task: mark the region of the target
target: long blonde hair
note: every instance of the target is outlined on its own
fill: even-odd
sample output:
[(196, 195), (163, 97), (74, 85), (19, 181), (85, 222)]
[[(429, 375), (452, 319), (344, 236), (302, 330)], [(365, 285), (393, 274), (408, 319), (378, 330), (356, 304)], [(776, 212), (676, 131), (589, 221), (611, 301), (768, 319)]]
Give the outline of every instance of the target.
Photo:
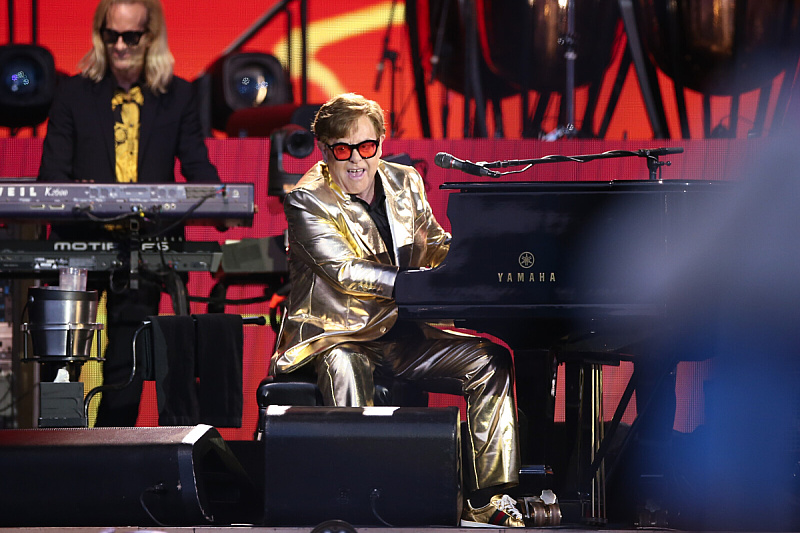
[(106, 48), (101, 36), (101, 30), (104, 26), (110, 7), (115, 4), (122, 4), (141, 3), (147, 8), (148, 14), (147, 30), (150, 43), (146, 51), (144, 71), (145, 77), (145, 85), (154, 92), (165, 93), (173, 76), (174, 58), (168, 47), (165, 20), (160, 0), (101, 0), (96, 9), (94, 16), (92, 30), (92, 41), (93, 47), (81, 60), (78, 65), (83, 76), (98, 82), (104, 78), (107, 73), (108, 63)]

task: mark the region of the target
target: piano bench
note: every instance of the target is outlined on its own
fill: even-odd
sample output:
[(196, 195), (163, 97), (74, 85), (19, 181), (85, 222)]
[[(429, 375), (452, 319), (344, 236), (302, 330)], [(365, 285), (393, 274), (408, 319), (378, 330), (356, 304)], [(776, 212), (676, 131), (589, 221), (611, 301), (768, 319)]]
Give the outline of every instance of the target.
[[(306, 370), (301, 370), (295, 372), (264, 377), (256, 391), (256, 396), (259, 413), (258, 423), (254, 439), (258, 441), (262, 440), (267, 407), (271, 405), (312, 406), (324, 406), (321, 393), (316, 384), (316, 375)], [(428, 393), (421, 389), (415, 384), (407, 381), (383, 376), (375, 375), (375, 385), (374, 406), (428, 407)]]

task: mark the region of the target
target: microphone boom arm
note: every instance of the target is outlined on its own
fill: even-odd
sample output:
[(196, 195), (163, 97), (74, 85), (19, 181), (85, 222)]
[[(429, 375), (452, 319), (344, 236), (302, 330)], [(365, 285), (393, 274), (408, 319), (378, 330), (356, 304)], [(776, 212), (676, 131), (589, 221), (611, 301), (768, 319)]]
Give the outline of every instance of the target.
[(578, 155), (574, 156), (552, 155), (545, 156), (541, 158), (521, 160), (509, 160), (481, 163), (485, 168), (505, 168), (526, 165), (523, 169), (513, 171), (498, 173), (498, 176), (522, 172), (537, 164), (549, 163), (572, 162), (584, 163), (598, 159), (603, 159), (625, 157), (646, 157), (650, 180), (656, 180), (658, 170), (665, 165), (672, 165), (669, 161), (663, 162), (659, 160), (659, 156), (681, 153), (685, 150), (681, 147), (670, 148), (642, 149), (634, 151), (622, 150), (613, 150), (596, 154)]

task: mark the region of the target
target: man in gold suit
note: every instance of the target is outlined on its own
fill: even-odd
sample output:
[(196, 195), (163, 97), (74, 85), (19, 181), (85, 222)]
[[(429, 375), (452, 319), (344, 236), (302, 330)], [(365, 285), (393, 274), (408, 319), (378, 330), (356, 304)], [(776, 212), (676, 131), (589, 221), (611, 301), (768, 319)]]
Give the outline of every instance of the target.
[(432, 268), (440, 264), (449, 250), (450, 236), (434, 218), (422, 178), (414, 168), (381, 160), (385, 129), (383, 111), (377, 103), (352, 93), (334, 97), (320, 108), (311, 127), (323, 158), (303, 176), (284, 201), (289, 233), (291, 292), (271, 371), (276, 374), (292, 372), (305, 365), (313, 365), (326, 406), (372, 406), (375, 371), (419, 383), (422, 388), (438, 382), (459, 380), (466, 402), (472, 465), (463, 470), (469, 475), (462, 525), (525, 526), (513, 499), (502, 492), (518, 483), (519, 460), (517, 424), (513, 396), (513, 366), (509, 351), (485, 339), (447, 332), (427, 325), (398, 321), (398, 310), (393, 297), (395, 278), (400, 270)]

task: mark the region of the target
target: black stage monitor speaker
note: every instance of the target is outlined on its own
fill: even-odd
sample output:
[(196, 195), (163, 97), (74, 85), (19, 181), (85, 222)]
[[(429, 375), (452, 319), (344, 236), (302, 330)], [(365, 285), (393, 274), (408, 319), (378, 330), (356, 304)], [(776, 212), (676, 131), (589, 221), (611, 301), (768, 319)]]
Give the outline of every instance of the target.
[(191, 526), (213, 524), (251, 523), (260, 521), (262, 510), (253, 484), (216, 429), (210, 426), (200, 425), (192, 427), (43, 429), (0, 430), (0, 526), (47, 526), (56, 527), (79, 526)]
[(268, 406), (263, 437), (265, 452), (264, 523), (273, 526), (311, 526), (330, 520), (341, 520), (357, 526), (454, 526), (458, 524), (462, 505), (459, 412), (456, 407), (437, 408), (351, 407), (302, 407)]

